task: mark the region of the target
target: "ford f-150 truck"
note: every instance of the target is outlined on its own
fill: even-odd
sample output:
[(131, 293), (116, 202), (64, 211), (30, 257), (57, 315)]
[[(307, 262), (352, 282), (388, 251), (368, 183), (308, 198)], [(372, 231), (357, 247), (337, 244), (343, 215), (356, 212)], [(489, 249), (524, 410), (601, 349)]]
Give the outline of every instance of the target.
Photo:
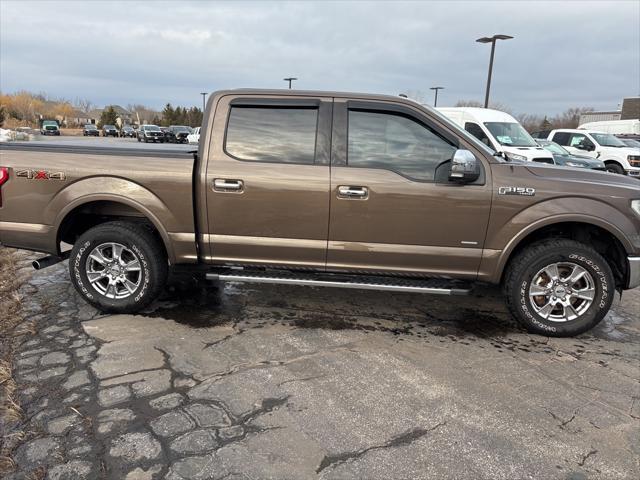
[(192, 268), (210, 279), (461, 295), (469, 293), (474, 282), (502, 284), (510, 312), (531, 331), (554, 336), (576, 335), (596, 325), (607, 314), (616, 292), (640, 285), (640, 184), (637, 179), (594, 171), (557, 168), (543, 164), (508, 161), (434, 110), (400, 97), (308, 91), (230, 90), (213, 93), (208, 101), (197, 154), (162, 150), (19, 144), (2, 145), (0, 152), (0, 241), (3, 245), (49, 253), (34, 264), (43, 267), (68, 257), (71, 280), (82, 298), (106, 312), (139, 312), (162, 291), (170, 267)]

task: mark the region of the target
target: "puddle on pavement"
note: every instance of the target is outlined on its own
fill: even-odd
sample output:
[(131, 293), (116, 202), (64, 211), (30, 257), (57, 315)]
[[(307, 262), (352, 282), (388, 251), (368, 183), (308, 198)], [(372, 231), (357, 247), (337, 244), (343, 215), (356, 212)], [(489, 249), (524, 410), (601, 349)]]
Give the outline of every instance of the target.
[[(263, 285), (259, 287), (233, 282), (219, 284), (188, 276), (173, 277), (161, 298), (144, 313), (151, 316), (164, 318), (195, 328), (204, 328), (233, 323), (244, 329), (261, 328), (270, 325), (281, 325), (303, 329), (352, 330), (367, 332), (382, 332), (397, 336), (399, 341), (408, 336), (434, 343), (458, 343), (468, 346), (477, 341), (480, 348), (494, 348), (498, 351), (545, 353), (553, 351), (547, 344), (547, 337), (511, 335), (525, 332), (508, 314), (498, 294), (491, 290), (473, 296), (458, 298), (453, 306), (450, 298), (418, 295), (404, 295), (362, 291), (344, 291)], [(612, 310), (604, 321), (592, 331), (576, 339), (571, 351), (580, 356), (586, 345), (598, 340), (628, 341), (628, 335), (618, 329), (619, 324), (630, 320)]]

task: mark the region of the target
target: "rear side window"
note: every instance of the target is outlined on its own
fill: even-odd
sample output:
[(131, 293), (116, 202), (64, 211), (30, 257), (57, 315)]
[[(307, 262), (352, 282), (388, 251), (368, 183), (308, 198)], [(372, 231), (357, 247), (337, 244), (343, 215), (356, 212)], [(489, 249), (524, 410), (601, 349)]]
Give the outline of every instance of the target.
[(556, 132), (551, 140), (563, 146), (567, 146), (569, 145), (569, 141), (571, 134), (567, 132)]
[(486, 145), (491, 147), (491, 143), (488, 137), (479, 125), (468, 121), (465, 125), (465, 130), (472, 134), (474, 136), (480, 141)]
[(415, 120), (400, 114), (357, 110), (350, 110), (348, 124), (348, 153), (347, 164), (351, 167), (386, 169), (416, 181), (430, 182), (434, 180), (437, 168), (446, 164), (451, 160), (456, 148), (429, 128)]
[(311, 107), (257, 107), (233, 106), (230, 113), (227, 128), (225, 146), (226, 153), (240, 160), (276, 163), (307, 164), (314, 164), (318, 109)]

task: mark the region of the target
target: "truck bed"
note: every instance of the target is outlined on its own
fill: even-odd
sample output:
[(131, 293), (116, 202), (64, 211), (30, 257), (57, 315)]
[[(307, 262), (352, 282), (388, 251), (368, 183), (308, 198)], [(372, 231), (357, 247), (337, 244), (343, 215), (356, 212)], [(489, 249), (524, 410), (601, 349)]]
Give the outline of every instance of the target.
[[(0, 211), (0, 243), (54, 254), (59, 253), (65, 229), (56, 234), (64, 223), (87, 214), (147, 217), (156, 227), (162, 236), (172, 263), (197, 262), (193, 202), (193, 146), (166, 144), (149, 145), (123, 141), (106, 142), (111, 139), (89, 139), (79, 138), (51, 141), (13, 142), (0, 145), (0, 167), (10, 167), (15, 173), (2, 188), (2, 207)], [(28, 237), (29, 246), (24, 244)]]

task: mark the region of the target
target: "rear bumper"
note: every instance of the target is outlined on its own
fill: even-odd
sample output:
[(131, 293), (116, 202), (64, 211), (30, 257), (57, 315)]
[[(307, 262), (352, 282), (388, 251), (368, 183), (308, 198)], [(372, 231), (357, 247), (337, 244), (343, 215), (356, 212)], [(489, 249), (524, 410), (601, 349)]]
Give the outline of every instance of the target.
[(640, 257), (628, 257), (628, 280), (627, 289), (632, 289), (640, 286)]
[(49, 225), (27, 223), (9, 222), (0, 222), (0, 244), (5, 246), (28, 250), (38, 251), (53, 254), (58, 254), (57, 250), (54, 227)]

